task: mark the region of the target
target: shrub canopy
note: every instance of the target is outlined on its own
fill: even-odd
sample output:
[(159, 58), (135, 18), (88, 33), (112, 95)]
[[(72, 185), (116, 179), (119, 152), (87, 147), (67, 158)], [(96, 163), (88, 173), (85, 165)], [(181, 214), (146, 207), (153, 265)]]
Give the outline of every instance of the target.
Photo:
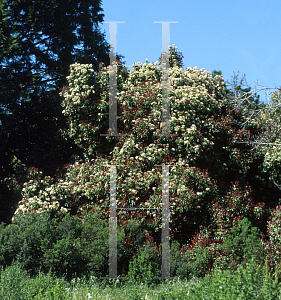
[(26, 183), (22, 195), (22, 202), (15, 215), (20, 215), (20, 211), (53, 209), (59, 214), (69, 212), (76, 214), (85, 209), (95, 209), (103, 220), (109, 217), (110, 168), (105, 165), (117, 165), (117, 204), (118, 208), (139, 207), (136, 211), (118, 210), (118, 221), (119, 227), (133, 218), (142, 223), (156, 241), (160, 239), (162, 219), (161, 209), (162, 195), (162, 164), (170, 165), (169, 172), (170, 227), (172, 237), (186, 243), (200, 227), (213, 228), (218, 236), (223, 236), (224, 229), (232, 226), (234, 220), (247, 216), (249, 220), (256, 221), (261, 217), (264, 203), (255, 203), (252, 198), (247, 176), (255, 158), (248, 145), (235, 142), (247, 139), (251, 136), (251, 132), (236, 125), (234, 121), (243, 118), (242, 112), (232, 110), (227, 97), (227, 90), (222, 75), (214, 75), (202, 69), (188, 67), (185, 71), (181, 66), (181, 59), (176, 47), (170, 47), (169, 73), (170, 128), (172, 136), (163, 136), (161, 115), (162, 103), (162, 66), (160, 62), (153, 63), (135, 64), (132, 71), (128, 71), (122, 63), (118, 60), (117, 73), (117, 90), (118, 132), (126, 136), (100, 136), (108, 132), (109, 122), (109, 95), (110, 69), (101, 64), (99, 72), (95, 73), (91, 65), (74, 64), (70, 66), (70, 74), (67, 78), (68, 84), (61, 93), (62, 97), (63, 114), (68, 118), (69, 126), (68, 134), (84, 152), (85, 160), (67, 166), (57, 178), (40, 178), (40, 172)]

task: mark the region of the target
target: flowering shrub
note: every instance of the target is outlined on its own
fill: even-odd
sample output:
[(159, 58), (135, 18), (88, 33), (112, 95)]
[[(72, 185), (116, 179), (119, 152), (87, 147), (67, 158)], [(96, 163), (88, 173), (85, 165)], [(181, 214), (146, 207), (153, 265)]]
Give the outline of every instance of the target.
[[(106, 129), (108, 128), (108, 121), (105, 116), (108, 114), (108, 106), (105, 101), (108, 100), (109, 78), (109, 73), (105, 75), (102, 81), (93, 77), (93, 72), (92, 65), (87, 65), (75, 64), (70, 66), (70, 74), (67, 78), (70, 86), (64, 88), (61, 94), (63, 95), (64, 99), (62, 103), (63, 107), (63, 113), (68, 117), (69, 127), (68, 133), (70, 137), (74, 139), (78, 146), (82, 147), (86, 153), (90, 155), (99, 149), (100, 143), (104, 143), (100, 137), (100, 133), (106, 133)], [(122, 65), (118, 70), (117, 75), (117, 84), (119, 87), (121, 78), (126, 78), (126, 74)], [(101, 69), (103, 65), (101, 64)], [(108, 142), (106, 146), (108, 147)]]
[(258, 153), (264, 154), (263, 167), (265, 172), (269, 175), (271, 180), (280, 188), (281, 184), (281, 179), (280, 175), (281, 167), (281, 139), (280, 130), (281, 126), (280, 117), (280, 105), (281, 101), (280, 96), (280, 89), (270, 94), (271, 96), (270, 101), (266, 104), (264, 109), (260, 113), (258, 116), (258, 122), (260, 133), (256, 141), (256, 148)]
[[(86, 202), (81, 203), (80, 199), (88, 199), (90, 206), (96, 198), (102, 186), (105, 188), (109, 185), (105, 174), (105, 182), (102, 182), (99, 177), (99, 168), (89, 163), (81, 164), (77, 161), (76, 163), (65, 168), (64, 172), (60, 178), (55, 179), (48, 176), (42, 178), (42, 173), (36, 169), (32, 169), (33, 178), (23, 184), (22, 195), (22, 199), (15, 213), (12, 221), (16, 221), (20, 217), (31, 211), (35, 211), (39, 213), (46, 211), (53, 211), (57, 215), (65, 215), (67, 212), (78, 213), (81, 204), (85, 205), (89, 204)], [(99, 195), (107, 198), (107, 193)], [(101, 199), (99, 202), (103, 202)]]
[(27, 177), (33, 178), (23, 184), (22, 193), (22, 197), (12, 219), (12, 222), (17, 222), (28, 213), (35, 210), (38, 214), (46, 211), (50, 212), (51, 211), (55, 213), (66, 213), (67, 211), (66, 207), (61, 207), (60, 202), (61, 198), (65, 196), (57, 193), (57, 189), (55, 184), (52, 182), (55, 181), (48, 176), (42, 179), (42, 172), (35, 168), (29, 169), (29, 176)]
[(157, 63), (134, 64), (132, 71), (128, 71), (120, 62), (117, 67), (117, 91), (118, 131), (126, 136), (100, 136), (108, 132), (109, 118), (110, 69), (101, 64), (99, 73), (94, 74), (91, 65), (83, 65), (75, 64), (70, 67), (69, 85), (61, 92), (63, 112), (68, 119), (69, 125), (68, 133), (84, 151), (85, 161), (66, 166), (58, 178), (42, 178), (27, 182), (22, 192), (22, 202), (14, 217), (33, 209), (39, 212), (55, 208), (57, 216), (69, 211), (73, 214), (80, 215), (82, 211), (93, 210), (103, 219), (109, 218), (110, 169), (107, 165), (116, 165), (117, 175), (116, 183), (118, 208), (139, 207), (136, 211), (118, 210), (118, 226), (122, 227), (134, 219), (138, 221), (154, 242), (154, 247), (160, 242), (162, 221), (161, 207), (162, 203), (162, 170), (158, 165), (169, 164), (169, 189), (171, 237), (183, 244), (192, 238), (200, 226), (213, 232), (219, 240), (224, 238), (221, 230), (233, 225), (234, 221), (245, 214), (254, 220), (260, 217), (260, 204), (255, 204), (251, 198), (251, 191), (245, 179), (255, 157), (248, 145), (236, 143), (250, 137), (252, 132), (235, 126), (234, 121), (239, 112), (234, 113), (227, 100), (225, 84), (221, 75), (213, 76), (203, 69), (193, 68), (182, 69), (175, 58), (177, 51), (175, 47), (171, 47), (169, 75), (170, 81), (169, 95), (171, 116), (169, 122), (172, 136), (162, 136), (162, 125), (161, 115), (162, 99), (161, 66)]

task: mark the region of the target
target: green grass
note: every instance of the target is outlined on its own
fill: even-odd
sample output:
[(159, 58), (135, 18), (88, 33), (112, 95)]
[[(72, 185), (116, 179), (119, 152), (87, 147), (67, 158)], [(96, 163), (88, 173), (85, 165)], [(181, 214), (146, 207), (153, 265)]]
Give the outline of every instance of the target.
[(179, 279), (162, 281), (158, 284), (135, 284), (131, 282), (120, 281), (115, 279), (101, 281), (94, 277), (87, 280), (84, 278), (75, 278), (71, 282), (67, 282), (64, 278), (55, 278), (51, 273), (45, 274), (40, 273), (37, 277), (31, 278), (26, 271), (22, 270), (15, 264), (6, 268), (1, 270), (0, 281), (0, 299), (6, 300), (29, 299), (118, 299), (127, 300), (142, 299), (182, 299), (203, 300), (212, 299), (216, 300), (225, 299), (245, 300), (249, 299), (261, 299), (272, 300), (281, 299), (281, 286), (278, 282), (278, 274), (270, 275), (265, 267), (257, 267), (251, 262), (246, 268), (240, 267), (233, 275), (228, 271), (217, 270), (212, 277), (208, 276), (200, 279), (194, 278), (188, 281)]

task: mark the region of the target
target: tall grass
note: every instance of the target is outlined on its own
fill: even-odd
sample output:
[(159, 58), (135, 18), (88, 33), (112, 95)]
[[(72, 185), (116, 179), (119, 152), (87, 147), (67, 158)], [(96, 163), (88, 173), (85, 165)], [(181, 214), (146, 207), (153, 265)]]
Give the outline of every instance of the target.
[(213, 300), (226, 299), (244, 300), (251, 299), (263, 299), (272, 300), (281, 299), (281, 287), (278, 281), (277, 267), (275, 274), (270, 274), (267, 267), (267, 263), (263, 266), (256, 266), (254, 260), (252, 260), (245, 268), (241, 265), (234, 274), (229, 271), (216, 270), (212, 276), (208, 275), (203, 278), (193, 278), (188, 281), (178, 278), (177, 280), (163, 281), (158, 284), (134, 283), (133, 281), (109, 280), (102, 281), (93, 276), (86, 280), (85, 278), (75, 278), (68, 282), (64, 277), (58, 279), (49, 272), (48, 274), (39, 273), (37, 277), (32, 277), (16, 263), (1, 270), (0, 277), (0, 298), (4, 300), (31, 299), (120, 299), (124, 300), (145, 299), (187, 299), (198, 300), (215, 299)]

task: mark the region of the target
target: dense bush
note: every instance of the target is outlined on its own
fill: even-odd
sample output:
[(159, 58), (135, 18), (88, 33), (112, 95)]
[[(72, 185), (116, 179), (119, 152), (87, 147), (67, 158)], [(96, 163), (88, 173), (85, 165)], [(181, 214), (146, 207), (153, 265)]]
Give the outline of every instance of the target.
[[(55, 275), (60, 276), (67, 275), (67, 279), (77, 276), (87, 275), (91, 274), (98, 277), (103, 276), (108, 276), (109, 268), (108, 264), (109, 250), (108, 236), (109, 232), (108, 222), (99, 219), (91, 213), (85, 214), (83, 219), (67, 214), (61, 221), (51, 218), (50, 214), (45, 212), (41, 215), (35, 213), (31, 213), (16, 224), (12, 224), (5, 227), (1, 224), (0, 239), (0, 264), (5, 267), (11, 265), (13, 261), (17, 261), (23, 269), (28, 270), (31, 275), (36, 275), (41, 270), (45, 272), (51, 270)], [(118, 229), (118, 255), (121, 260), (124, 252), (124, 247), (122, 242), (124, 239), (124, 234)]]
[(180, 247), (180, 243), (177, 241), (173, 241), (171, 244), (170, 263), (171, 261), (170, 267), (171, 277), (180, 277), (181, 279), (190, 277), (190, 272), (189, 265), (187, 261), (185, 256), (182, 255)]
[(171, 261), (171, 270), (173, 274), (181, 277), (190, 279), (195, 276), (198, 277), (203, 277), (207, 274), (212, 274), (216, 269), (235, 271), (239, 265), (245, 266), (251, 259), (253, 257), (262, 264), (264, 263), (264, 254), (261, 234), (260, 230), (252, 226), (246, 217), (245, 218), (240, 221), (236, 221), (233, 226), (224, 232), (224, 237), (222, 238), (215, 235), (206, 229), (201, 229), (199, 233), (193, 237), (190, 244), (179, 249), (179, 244), (175, 244), (177, 251), (170, 254), (176, 259)]
[(51, 219), (48, 213), (45, 213), (41, 216), (37, 214), (31, 213), (23, 219), (18, 224), (11, 224), (5, 227), (2, 224), (0, 236), (0, 247), (1, 266), (10, 266), (14, 259), (19, 262), (22, 267), (28, 269), (29, 272), (33, 274), (38, 272), (40, 267), (42, 264), (43, 255), (48, 248), (56, 240), (55, 221)]
[(207, 274), (211, 272), (212, 267), (218, 253), (218, 246), (221, 241), (213, 239), (210, 232), (207, 231), (207, 229), (201, 229), (200, 232), (195, 235), (188, 244), (179, 249), (179, 244), (173, 244), (179, 250), (175, 252), (175, 248), (171, 253), (171, 256), (174, 257), (171, 261), (171, 268), (173, 271), (173, 275), (180, 276), (181, 278), (185, 278), (190, 279), (194, 277), (203, 277)]
[(222, 254), (216, 258), (214, 265), (214, 269), (220, 269), (224, 270), (228, 269), (233, 270), (237, 269), (237, 266), (241, 264), (249, 263), (253, 256), (260, 264), (264, 264), (264, 257), (261, 233), (256, 227), (252, 227), (251, 223), (249, 222), (247, 218), (243, 218), (242, 220), (237, 222), (231, 229), (224, 240), (224, 242), (218, 246), (218, 251)]
[[(257, 161), (263, 154), (256, 155), (247, 144), (239, 142), (250, 139), (257, 123), (253, 123), (250, 131), (238, 126), (237, 121), (246, 120), (242, 110), (235, 111), (229, 100), (225, 83), (221, 75), (212, 74), (196, 67), (183, 70), (180, 63), (180, 56), (175, 47), (171, 47), (169, 75), (170, 81), (170, 127), (172, 136), (161, 136), (163, 125), (161, 118), (162, 96), (162, 66), (158, 63), (135, 64), (130, 72), (120, 62), (117, 67), (117, 90), (118, 132), (127, 136), (100, 136), (108, 132), (109, 116), (109, 83), (110, 69), (100, 65), (99, 73), (93, 73), (91, 65), (74, 64), (69, 68), (68, 85), (61, 93), (62, 97), (63, 114), (68, 118), (69, 126), (68, 134), (84, 152), (84, 160), (66, 166), (55, 178), (43, 177), (39, 170), (32, 169), (35, 177), (26, 182), (22, 190), (22, 200), (13, 218), (15, 223), (32, 211), (39, 213), (49, 211), (57, 218), (69, 213), (83, 218), (83, 212), (92, 211), (103, 221), (109, 218), (110, 171), (108, 165), (117, 165), (117, 207), (139, 207), (136, 211), (118, 210), (118, 227), (121, 231), (134, 219), (138, 224), (158, 250), (161, 236), (162, 169), (155, 165), (169, 164), (169, 196), (171, 215), (170, 222), (171, 238), (182, 246), (189, 244), (187, 248), (197, 244), (189, 254), (187, 271), (177, 271), (182, 274), (196, 273), (199, 277), (210, 271), (212, 262), (219, 256), (219, 245), (223, 243), (229, 230), (237, 225), (237, 221), (246, 217), (251, 223), (262, 227), (261, 221), (267, 218), (270, 213), (270, 205), (276, 207), (278, 199), (274, 198), (272, 193), (263, 194), (256, 200), (252, 195), (258, 195), (260, 186), (267, 186), (261, 171), (256, 168)], [(71, 240), (66, 236), (64, 246), (57, 245), (51, 248), (48, 262), (53, 260), (63, 269), (77, 270), (75, 265), (63, 265), (58, 255), (72, 256)], [(141, 239), (141, 234), (137, 232), (129, 238), (127, 234), (123, 236), (124, 253), (129, 260), (135, 254)], [(202, 245), (198, 246), (197, 240), (204, 241)], [(124, 264), (124, 272), (128, 270), (128, 265)]]
[[(55, 275), (60, 277), (66, 275), (68, 280), (74, 276), (88, 276), (93, 275), (97, 277), (108, 276), (109, 270), (109, 231), (108, 220), (101, 220), (98, 215), (90, 211), (87, 212), (83, 211), (80, 217), (70, 215), (69, 213), (60, 219), (52, 217), (51, 213), (45, 212), (41, 214), (33, 212), (13, 224), (7, 226), (1, 225), (0, 236), (0, 265), (5, 266), (10, 266), (14, 260), (32, 275), (37, 275), (40, 269), (44, 272), (52, 271)], [(161, 262), (161, 256), (158, 248), (150, 243), (151, 239), (146, 231), (141, 228), (141, 225), (133, 220), (117, 232), (117, 245), (118, 275), (127, 276), (129, 269), (129, 259), (137, 257), (142, 252), (149, 254), (149, 258), (152, 262), (152, 268), (160, 270), (159, 259)]]
[(278, 299), (279, 294), (278, 277), (271, 278), (264, 268), (256, 262), (254, 258), (252, 258), (245, 268), (243, 266), (239, 266), (237, 270), (234, 274), (229, 270), (221, 271), (223, 270), (216, 270), (212, 277), (213, 278), (207, 277), (202, 281), (200, 288), (192, 288), (189, 293), (190, 299), (239, 299), (243, 300), (258, 299)]
[(46, 275), (41, 273), (35, 278), (30, 277), (27, 270), (23, 269), (17, 261), (14, 265), (8, 266), (3, 271), (3, 265), (0, 272), (0, 295), (1, 299), (9, 300), (16, 299), (56, 299), (65, 300), (69, 298), (65, 291), (66, 281), (62, 278), (54, 278), (50, 272)]
[(129, 267), (128, 275), (127, 276), (129, 281), (134, 282), (139, 284), (143, 282), (149, 283), (158, 281), (153, 279), (155, 277), (161, 277), (161, 257), (157, 251), (155, 247), (153, 247), (150, 243), (146, 243), (145, 247), (140, 248), (138, 253), (131, 261)]

